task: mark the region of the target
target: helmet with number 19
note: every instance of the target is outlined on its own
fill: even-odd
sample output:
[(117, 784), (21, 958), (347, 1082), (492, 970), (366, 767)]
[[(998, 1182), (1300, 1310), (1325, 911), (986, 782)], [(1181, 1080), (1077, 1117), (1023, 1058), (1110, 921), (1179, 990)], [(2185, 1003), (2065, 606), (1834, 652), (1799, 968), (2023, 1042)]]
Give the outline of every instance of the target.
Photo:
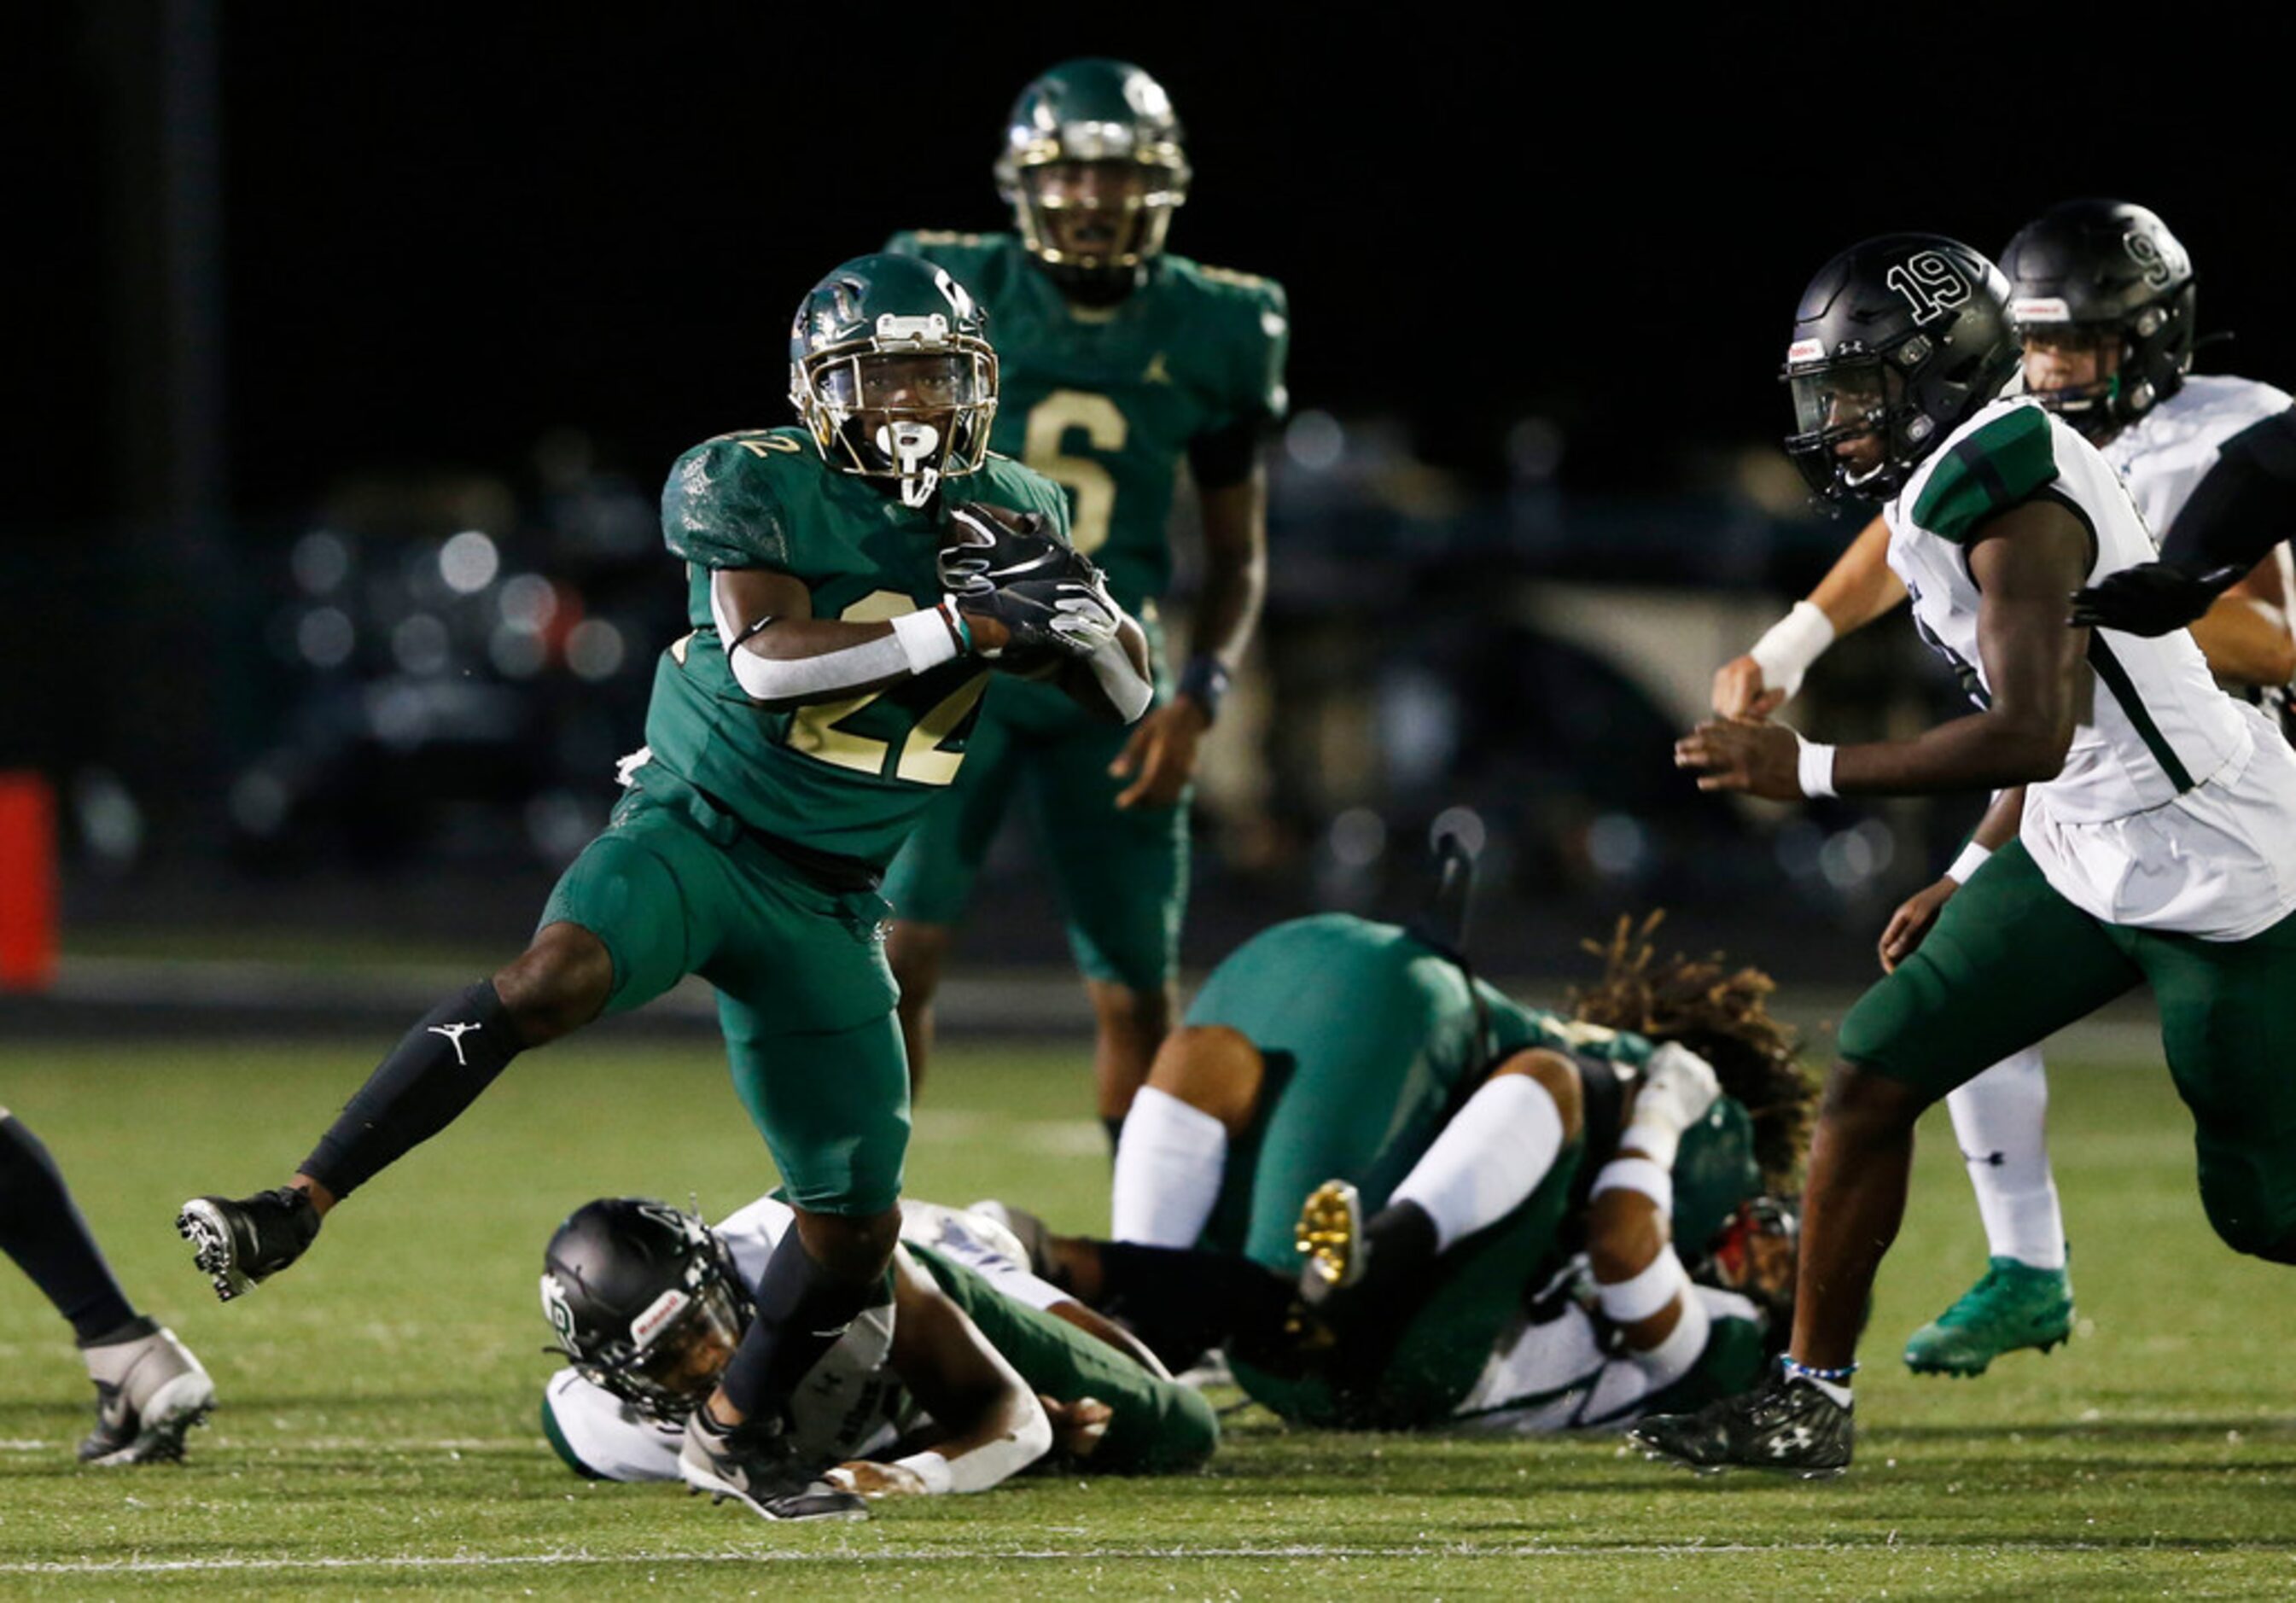
[(791, 399), (824, 461), (849, 474), (898, 481), (901, 501), (911, 508), (926, 506), (944, 480), (978, 472), (986, 456), (998, 390), (997, 359), (986, 336), (986, 316), (969, 292), (945, 270), (916, 256), (879, 253), (848, 260), (824, 278), (800, 304), (790, 335)]
[(1812, 279), (1798, 308), (1783, 376), (1792, 390), (1796, 424), (1784, 447), (1814, 491), (1827, 500), (1888, 500), (1941, 440), (1997, 396), (2019, 368), (2020, 346), (2009, 316), (2008, 283), (1994, 264), (1971, 247), (1942, 235), (1904, 234), (1868, 240), (1838, 255)]

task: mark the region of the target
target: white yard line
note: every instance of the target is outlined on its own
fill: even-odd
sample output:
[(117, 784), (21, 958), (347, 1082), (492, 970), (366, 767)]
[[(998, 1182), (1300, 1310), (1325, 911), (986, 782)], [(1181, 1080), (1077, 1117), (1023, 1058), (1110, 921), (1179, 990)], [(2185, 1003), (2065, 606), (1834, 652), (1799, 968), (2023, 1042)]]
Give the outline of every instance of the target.
[[(1082, 1548), (990, 1551), (971, 1549), (912, 1549), (860, 1552), (788, 1550), (603, 1554), (560, 1551), (522, 1555), (388, 1555), (372, 1558), (213, 1558), (176, 1560), (143, 1559), (0, 1562), (0, 1574), (153, 1574), (218, 1571), (248, 1572), (465, 1569), (691, 1564), (831, 1563), (876, 1565), (1136, 1560), (1217, 1560), (1439, 1558), (1592, 1558), (1799, 1553), (1845, 1553), (1906, 1550), (1912, 1544), (1876, 1540), (1860, 1542), (1660, 1543), (1540, 1547), (1487, 1547), (1466, 1545), (1376, 1547), (1306, 1544), (1209, 1548)], [(1997, 1552), (2065, 1553), (2104, 1551), (2094, 1543), (1990, 1541), (1984, 1547)]]

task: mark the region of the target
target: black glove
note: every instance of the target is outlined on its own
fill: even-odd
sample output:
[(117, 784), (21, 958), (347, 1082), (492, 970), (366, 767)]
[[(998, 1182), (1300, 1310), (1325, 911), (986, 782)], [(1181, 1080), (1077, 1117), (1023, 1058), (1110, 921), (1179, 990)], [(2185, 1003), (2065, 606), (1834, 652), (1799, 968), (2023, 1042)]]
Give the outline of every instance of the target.
[(1097, 580), (1098, 570), (1057, 534), (1046, 516), (974, 501), (949, 508), (949, 528), (938, 554), (939, 576), (945, 590), (966, 598), (1017, 582), (1066, 578)]
[(2102, 628), (2144, 637), (2157, 637), (2186, 626), (2203, 615), (2222, 591), (2238, 580), (2245, 570), (2235, 564), (2194, 572), (2172, 562), (2155, 561), (2116, 571), (2097, 584), (2073, 593), (2070, 621), (2076, 627)]
[(1115, 635), (1121, 614), (1094, 571), (1088, 577), (1029, 579), (957, 595), (959, 608), (964, 613), (991, 618), (1003, 624), (1011, 637), (999, 652), (980, 654), (991, 661), (1053, 657), (1087, 658)]

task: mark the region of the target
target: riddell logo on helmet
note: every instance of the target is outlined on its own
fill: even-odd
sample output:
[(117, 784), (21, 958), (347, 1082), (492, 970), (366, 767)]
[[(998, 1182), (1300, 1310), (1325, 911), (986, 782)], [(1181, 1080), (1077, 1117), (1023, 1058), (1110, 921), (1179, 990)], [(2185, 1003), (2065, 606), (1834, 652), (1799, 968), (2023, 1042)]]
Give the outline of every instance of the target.
[(652, 1340), (686, 1308), (689, 1299), (684, 1292), (674, 1288), (665, 1292), (631, 1323), (631, 1337), (634, 1346), (643, 1352)]
[(2012, 319), (2018, 323), (2063, 323), (2071, 321), (2068, 303), (2060, 297), (2024, 297), (2013, 299), (2011, 304)]
[(1802, 364), (1822, 360), (1826, 353), (1823, 339), (1809, 338), (1794, 341), (1790, 346), (1786, 359), (1789, 366)]

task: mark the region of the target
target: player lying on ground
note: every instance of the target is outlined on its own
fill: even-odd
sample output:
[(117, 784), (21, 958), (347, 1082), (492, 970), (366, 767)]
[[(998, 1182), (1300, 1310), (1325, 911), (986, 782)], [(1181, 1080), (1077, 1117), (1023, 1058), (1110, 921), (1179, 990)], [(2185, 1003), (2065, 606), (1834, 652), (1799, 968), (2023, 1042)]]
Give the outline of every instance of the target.
[(76, 1450), (81, 1461), (112, 1466), (181, 1459), (185, 1434), (209, 1415), (216, 1402), (214, 1385), (198, 1360), (170, 1331), (135, 1311), (111, 1271), (45, 1145), (6, 1108), (0, 1108), (0, 1246), (70, 1324), (97, 1394), (97, 1424)]
[[(1155, 1065), (1119, 1150), (1112, 1244), (1054, 1238), (1044, 1254), (1054, 1279), (1124, 1319), (1174, 1364), (1225, 1340), (1238, 1383), (1277, 1413), (1311, 1424), (1421, 1426), (1488, 1415), (1528, 1430), (1584, 1425), (1751, 1382), (1764, 1359), (1762, 1311), (1744, 1296), (1693, 1286), (1673, 1242), (1694, 1257), (1728, 1233), (1773, 1235), (1791, 1216), (1772, 1206), (1742, 1215), (1742, 1204), (1790, 1185), (1811, 1096), (1788, 1034), (1766, 1011), (1767, 977), (1708, 962), (1662, 962), (1621, 924), (1604, 976), (1568, 1017), (1511, 1002), (1427, 940), (1396, 926), (1333, 914), (1280, 925), (1250, 940), (1215, 970)], [(1723, 1255), (1739, 1287), (1781, 1308), (1791, 1295), (1785, 1276), (1749, 1278), (1743, 1240)], [(1314, 1309), (1298, 1305), (1300, 1239), (1315, 1248)]]
[(1846, 1015), (1810, 1158), (1792, 1355), (1767, 1390), (1636, 1428), (1651, 1452), (1703, 1468), (1753, 1463), (1808, 1476), (1839, 1473), (1852, 1456), (1850, 1384), (1862, 1307), (1902, 1216), (1915, 1119), (1939, 1096), (2142, 983), (2154, 991), (2169, 1070), (2195, 1121), (2200, 1196), (2213, 1228), (2236, 1251), (2296, 1262), (2296, 754), (2259, 711), (2220, 690), (2187, 632), (2147, 638), (2069, 621), (2067, 597), (2153, 560), (2152, 538), (2113, 469), (2077, 431), (2030, 398), (2000, 393), (2021, 366), (2005, 280), (1969, 246), (1932, 235), (1893, 235), (1857, 245), (1824, 267), (1803, 295), (1786, 361), (1800, 426), (1787, 448), (1821, 494), (1885, 501), (1890, 563), (1906, 586), (1922, 636), (1956, 668), (1980, 711), (1910, 739), (1833, 748), (1759, 721), (1705, 724), (1677, 744), (1677, 759), (1705, 788), (1773, 797), (2004, 790), (1977, 834), (1992, 854), (1953, 895), (1902, 910), (1884, 941), (1893, 969)]
[[(1198, 1467), (1218, 1446), (1218, 1421), (1200, 1394), (1175, 1382), (1130, 1338), (1027, 1270), (1017, 1245), (993, 1221), (907, 1201), (888, 1286), (799, 1380), (790, 1398), (788, 1434), (795, 1459), (835, 1488), (868, 1497), (983, 1491), (1054, 1453), (1072, 1468), (1118, 1474)], [(573, 1363), (546, 1382), (542, 1412), (546, 1436), (570, 1467), (592, 1479), (676, 1482), (688, 1418), (711, 1391), (752, 1318), (772, 1255), (794, 1218), (787, 1204), (767, 1196), (712, 1227), (658, 1201), (604, 1199), (578, 1209), (552, 1237), (540, 1285), (545, 1312)]]
[[(1158, 702), (1128, 732), (1093, 722), (1044, 688), (1005, 681), (988, 691), (966, 769), (927, 816), (888, 874), (887, 893), (899, 915), (889, 940), (913, 1073), (922, 1082), (932, 1035), (932, 999), (992, 840), (1016, 800), (1060, 899), (1095, 1016), (1097, 1109), (1113, 1133), (1172, 1023), (1188, 867), (1187, 800), (1200, 747), (1250, 638), (1264, 588), (1266, 492), (1262, 440), (1283, 413), (1288, 307), (1275, 282), (1201, 265), (1163, 249), (1192, 177), (1179, 123), (1162, 86), (1130, 63), (1092, 58), (1056, 65), (1026, 86), (1011, 111), (995, 174), (1015, 230), (989, 235), (928, 231), (898, 234), (887, 248), (922, 254), (962, 280), (986, 307), (999, 349), (1002, 392), (992, 442), (1064, 487), (1074, 503), (1074, 544), (1106, 571), (1111, 596), (1146, 625), (1160, 663)], [(1203, 553), (1187, 662), (1174, 684), (1161, 683), (1162, 643), (1154, 608), (1172, 580), (1175, 491), (1184, 459), (1195, 491)]]
[[(840, 266), (801, 302), (790, 340), (791, 395), (803, 425), (719, 436), (680, 458), (663, 493), (663, 536), (686, 571), (693, 630), (660, 657), (642, 750), (626, 762), (611, 824), (560, 878), (526, 953), (420, 1021), (371, 1076), (284, 1188), (250, 1198), (195, 1198), (177, 1221), (227, 1298), (293, 1262), (333, 1204), (455, 1118), (520, 1052), (660, 996), (693, 972), (714, 985), (737, 1092), (763, 1135), (795, 1210), (742, 1342), (685, 1444), (687, 1479), (773, 1517), (781, 1499), (810, 1512), (832, 1503), (791, 1465), (780, 1417), (791, 1387), (876, 1293), (895, 1246), (908, 1122), (908, 1080), (882, 938), (881, 874), (928, 802), (955, 778), (991, 670), (1048, 676), (1079, 702), (1120, 722), (1137, 718), (1151, 697), (1144, 637), (1066, 540), (1067, 503), (1052, 482), (986, 449), (997, 367), (971, 296), (945, 272), (913, 257), (875, 255)], [(948, 504), (948, 482), (962, 480), (970, 502)]]
[[(2053, 208), (2012, 239), (2003, 256), (2028, 393), (2073, 424), (2112, 465), (2162, 547), (2162, 559), (2110, 576), (2077, 603), (2100, 624), (2150, 636), (2187, 623), (2219, 684), (2270, 709), (2288, 729), (2288, 685), (2296, 676), (2296, 637), (2290, 632), (2290, 548), (2281, 536), (2296, 525), (2296, 402), (2277, 388), (2234, 376), (2187, 377), (2194, 343), (2195, 280), (2185, 250), (2151, 211), (2111, 201), (2073, 201)], [(2070, 1333), (2073, 1313), (2064, 1227), (2046, 1147), (2046, 1082), (2038, 1048), (2018, 1053), (1949, 1093), (1947, 1101), (1989, 1241), (1990, 1264), (1978, 1285), (1908, 1342), (1905, 1361), (1918, 1372), (1979, 1375), (1996, 1356), (2026, 1346), (2046, 1350)], [(1888, 564), (1889, 524), (1876, 515), (1811, 595), (1751, 649), (1716, 672), (1713, 709), (1723, 717), (1768, 717), (1793, 695), (1808, 669), (1833, 642), (1892, 610), (1907, 593)], [(1919, 900), (1941, 902), (1985, 859), (1985, 849), (1972, 846)]]

